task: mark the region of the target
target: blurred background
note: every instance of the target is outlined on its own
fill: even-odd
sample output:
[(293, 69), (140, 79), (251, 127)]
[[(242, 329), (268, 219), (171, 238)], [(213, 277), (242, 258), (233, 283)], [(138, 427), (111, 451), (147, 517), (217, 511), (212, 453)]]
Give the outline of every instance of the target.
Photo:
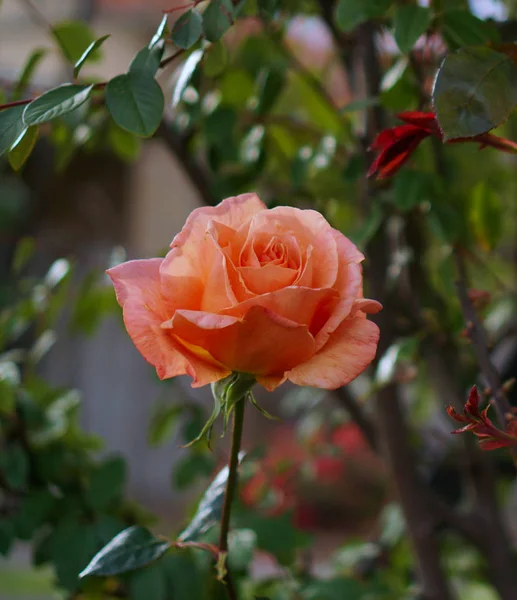
[[(70, 278), (52, 332), (51, 346), (37, 366), (37, 375), (51, 386), (77, 390), (81, 399), (78, 417), (81, 428), (103, 440), (102, 456), (122, 455), (128, 465), (125, 487), (128, 496), (159, 517), (159, 529), (176, 529), (185, 523), (185, 511), (227, 455), (227, 440), (216, 439), (214, 454), (197, 458), (196, 477), (189, 476), (191, 463), (182, 466), (181, 431), (169, 437), (158, 430), (172, 418), (167, 406), (192, 404), (208, 410), (212, 402), (209, 390), (191, 390), (187, 377), (161, 383), (135, 349), (122, 326), (120, 315), (103, 270), (127, 258), (161, 256), (192, 210), (215, 199), (257, 189), (270, 203), (316, 206), (364, 248), (373, 222), (355, 207), (342, 204), (339, 199), (354, 190), (365, 163), (348, 161), (348, 150), (365, 131), (365, 120), (352, 109), (345, 126), (338, 125), (325, 103), (341, 108), (365, 99), (364, 91), (343, 67), (331, 31), (321, 15), (301, 10), (285, 22), (283, 51), (291, 53), (289, 72), (302, 71), (304, 87), (295, 76), (281, 82), (282, 91), (270, 116), (272, 145), (259, 151), (269, 163), (264, 172), (255, 171), (254, 144), (264, 136), (262, 122), (241, 124), (239, 143), (252, 145), (250, 156), (228, 157), (213, 140), (223, 137), (227, 114), (217, 113), (209, 131), (201, 121), (222, 96), (233, 111), (246, 106), (256, 82), (238, 62), (240, 51), (262, 26), (256, 19), (240, 20), (224, 39), (233, 66), (223, 76), (216, 70), (210, 75), (218, 85), (186, 89), (181, 106), (172, 107), (172, 95), (184, 62), (181, 57), (158, 78), (166, 97), (166, 116), (172, 126), (143, 141), (114, 134), (89, 149), (82, 126), (70, 126), (72, 143), (60, 143), (61, 130), (53, 129), (51, 141), (41, 136), (22, 172), (14, 173), (5, 165), (0, 165), (0, 268), (2, 304), (8, 303), (13, 285), (12, 264), (20, 239), (33, 238), (35, 251), (28, 267), (30, 277), (45, 278), (59, 259), (69, 260)], [(283, 419), (276, 423), (249, 409), (243, 446), (251, 451), (261, 446), (261, 469), (248, 475), (242, 490), (242, 501), (252, 506), (264, 500), (267, 514), (275, 516), (291, 511), (299, 528), (317, 533), (316, 560), (324, 571), (327, 554), (348, 539), (375, 537), (379, 513), (394, 498), (384, 464), (351, 418), (347, 394), (293, 389), (286, 385), (273, 394), (258, 393), (259, 404)], [(71, 69), (50, 42), (46, 23), (61, 24), (68, 35), (80, 35), (66, 23), (82, 21), (98, 36), (112, 34), (102, 47), (103, 61), (85, 65), (83, 75), (101, 82), (125, 71), (137, 51), (149, 42), (165, 9), (182, 7), (182, 0), (0, 0), (0, 86), (7, 91), (36, 47), (47, 52), (29, 84), (33, 96), (71, 77)], [(376, 38), (383, 65), (383, 104), (390, 113), (419, 106), (417, 86), (399, 62), (397, 44), (386, 28)], [(20, 542), (8, 558), (0, 561), (0, 598), (50, 598), (50, 574), (29, 572), (29, 549)], [(482, 179), (485, 172), (503, 173), (506, 196), (515, 196), (514, 160), (487, 152), (480, 158), (474, 148), (462, 156), (450, 152), (462, 169), (464, 187), (468, 178)], [(401, 344), (384, 363), (403, 381), (413, 382), (409, 395), (423, 404), (430, 394), (424, 380), (415, 380), (412, 346)], [(444, 413), (422, 434), (424, 458), (447, 455), (449, 426)], [(471, 13), (492, 23), (506, 20), (513, 15), (514, 3), (495, 0), (470, 0)], [(199, 150), (199, 130), (220, 155), (196, 162), (188, 158)], [(350, 386), (356, 396), (365, 400), (371, 391), (371, 377), (363, 377)], [(507, 297), (502, 293), (494, 318), (494, 331), (508, 313)], [(439, 57), (446, 50), (442, 39), (435, 39), (420, 50)], [(507, 283), (515, 267), (494, 258), (495, 270)], [(499, 366), (511, 364), (514, 340), (500, 351)], [(293, 103), (301, 97), (306, 104), (295, 109), (306, 118), (301, 126), (294, 116)], [(452, 275), (432, 274), (447, 293)], [(393, 511), (387, 516), (395, 530), (400, 524), (400, 513)], [(419, 425), (429, 417), (419, 403), (416, 410)], [(418, 167), (429, 163), (429, 154), (421, 154)], [(23, 339), (28, 347), (34, 340), (33, 330)], [(258, 565), (265, 573), (271, 567), (266, 560)], [(170, 24), (183, 13), (179, 9), (170, 16)], [(314, 90), (325, 98), (323, 102), (311, 98)], [(245, 165), (247, 171), (229, 168), (229, 164)], [(434, 257), (447, 241), (437, 241)], [(456, 475), (445, 474), (446, 488)], [(203, 94), (204, 108), (199, 109), (199, 94)], [(339, 531), (333, 525), (338, 517), (341, 524)]]

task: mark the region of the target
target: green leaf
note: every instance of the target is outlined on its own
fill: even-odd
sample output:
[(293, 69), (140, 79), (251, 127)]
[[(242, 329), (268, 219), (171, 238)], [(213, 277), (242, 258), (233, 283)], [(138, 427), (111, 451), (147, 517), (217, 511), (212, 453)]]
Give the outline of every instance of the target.
[(484, 47), (473, 47), (459, 50), (447, 56), (441, 66), (436, 79), (433, 92), (433, 104), (445, 141), (466, 137), (471, 137), (485, 133), (504, 122), (517, 103), (517, 67), (509, 56)]
[(245, 571), (249, 566), (252, 560), (257, 543), (257, 535), (252, 529), (233, 529), (229, 535), (229, 542), (228, 563), (232, 571)]
[(52, 32), (65, 58), (73, 64), (76, 64), (79, 59), (94, 40), (94, 36), (91, 30), (84, 22), (78, 21), (66, 21), (61, 23), (57, 24), (52, 27)]
[(93, 333), (101, 320), (105, 315), (115, 311), (117, 305), (115, 296), (108, 286), (100, 286), (96, 272), (93, 272), (85, 277), (78, 291), (78, 298), (72, 308), (71, 320), (70, 325), (73, 331), (80, 331), (87, 335)]
[(363, 600), (371, 591), (371, 585), (363, 583), (354, 579), (340, 578), (316, 581), (309, 584), (303, 592), (302, 596), (303, 600), (342, 600), (346, 598), (346, 600)]
[(0, 156), (11, 147), (14, 142), (20, 137), (26, 128), (22, 118), (25, 107), (23, 106), (17, 106), (0, 111)]
[(389, 346), (379, 361), (374, 376), (374, 381), (377, 386), (385, 386), (394, 381), (398, 366), (402, 360), (406, 360), (412, 357), (417, 348), (418, 342), (417, 338), (409, 337), (400, 340)]
[(401, 52), (406, 53), (410, 51), (416, 42), (427, 30), (431, 21), (430, 9), (416, 5), (409, 4), (399, 7), (395, 13), (394, 20), (394, 37)]
[(277, 517), (263, 516), (255, 511), (246, 510), (240, 514), (236, 513), (236, 521), (239, 528), (249, 529), (255, 532), (257, 536), (256, 545), (257, 548), (275, 556), (281, 565), (287, 565), (292, 564), (298, 549), (306, 547), (310, 544), (311, 538), (308, 534), (296, 528), (293, 524), (293, 518), (291, 513), (287, 512), (282, 515)]
[(113, 122), (111, 122), (108, 134), (108, 144), (115, 154), (124, 161), (131, 162), (137, 159), (140, 153), (141, 145), (141, 140), (131, 133), (119, 127)]
[(278, 0), (258, 0), (258, 11), (265, 16), (269, 18), (273, 18), (278, 7)]
[(16, 533), (19, 538), (25, 540), (30, 540), (34, 535), (37, 529), (45, 523), (49, 516), (55, 504), (55, 499), (51, 493), (46, 490), (36, 490), (29, 493), (23, 500), (14, 521)]
[(431, 205), (431, 209), (428, 214), (428, 222), (433, 234), (444, 242), (449, 244), (457, 242), (463, 236), (465, 227), (464, 215), (459, 212), (457, 206), (452, 206), (447, 203), (438, 203), (436, 202)]
[[(205, 492), (198, 506), (196, 513), (188, 526), (180, 535), (178, 539), (185, 542), (198, 540), (200, 536), (218, 522), (221, 516), (224, 497), (229, 471), (227, 465), (219, 472)], [(239, 453), (239, 462), (244, 457), (244, 453)]]
[(350, 32), (365, 21), (383, 16), (393, 0), (339, 0), (336, 9), (336, 22), (339, 28), (346, 32)]
[(69, 590), (76, 590), (79, 585), (79, 573), (88, 563), (98, 548), (97, 532), (94, 524), (89, 524), (79, 521), (77, 517), (65, 516), (58, 523), (46, 544), (46, 548), (40, 549), (40, 553), (48, 552), (50, 559), (54, 564), (59, 585)]
[(110, 36), (109, 34), (103, 36), (95, 41), (91, 42), (77, 61), (74, 66), (74, 70), (73, 72), (74, 78), (77, 78), (81, 69), (84, 64), (93, 57), (95, 52)]
[(164, 442), (172, 435), (173, 429), (184, 410), (184, 406), (180, 405), (160, 404), (154, 411), (150, 423), (148, 433), (148, 441), (151, 445), (155, 446)]
[(172, 31), (172, 40), (178, 48), (188, 49), (198, 41), (203, 32), (203, 19), (199, 12), (195, 9), (191, 9), (183, 14), (176, 22)]
[(213, 43), (212, 45), (206, 54), (203, 67), (204, 74), (210, 77), (214, 77), (223, 72), (227, 64), (227, 53), (226, 46), (220, 41)]
[(0, 414), (6, 416), (11, 417), (13, 413), (15, 408), (16, 396), (16, 389), (14, 385), (8, 380), (6, 378), (0, 377)]
[(171, 546), (169, 541), (157, 538), (145, 528), (137, 526), (132, 526), (119, 533), (110, 543), (94, 556), (90, 563), (80, 574), (80, 578), (91, 575), (104, 576), (110, 576), (141, 568), (162, 556)]
[(472, 14), (469, 10), (457, 9), (452, 9), (444, 12), (443, 17), (443, 25), (442, 32), (448, 46), (452, 49), (456, 49), (463, 46), (480, 45), (484, 44), (488, 41), (492, 41), (497, 42), (499, 37), (496, 29)]
[(208, 5), (203, 14), (203, 27), (206, 38), (212, 42), (218, 41), (231, 26), (234, 19), (234, 8), (231, 0), (211, 0), (210, 4)]
[(35, 250), (35, 242), (34, 238), (30, 237), (24, 237), (17, 243), (13, 260), (12, 267), (15, 273), (19, 274), (26, 265), (29, 260), (34, 256)]
[(44, 123), (53, 119), (71, 112), (87, 101), (93, 89), (94, 84), (87, 86), (71, 84), (64, 84), (45, 93), (26, 106), (23, 115), (23, 122), (27, 125), (34, 125)]
[(212, 455), (205, 452), (200, 453), (192, 452), (181, 458), (175, 466), (173, 474), (173, 481), (174, 487), (181, 490), (190, 486), (200, 477), (208, 477), (213, 473), (215, 465), (214, 460)]
[(0, 454), (0, 470), (9, 487), (15, 490), (23, 489), (27, 484), (29, 472), (29, 463), (27, 455), (25, 451), (19, 443), (15, 442), (2, 450)]
[(163, 116), (164, 104), (164, 98), (162, 90), (154, 78), (144, 71), (134, 71), (116, 77), (109, 82), (106, 89), (106, 104), (109, 112), (116, 123), (122, 128), (138, 136), (149, 137), (155, 132), (159, 125)]
[(380, 88), (383, 93), (391, 91), (402, 81), (410, 61), (407, 56), (401, 56), (384, 74), (380, 83)]
[(131, 574), (128, 579), (129, 596), (130, 600), (168, 600), (169, 596), (168, 589), (168, 583), (167, 574), (160, 563), (155, 563), (146, 567)]
[(234, 109), (224, 106), (219, 107), (204, 119), (203, 128), (207, 143), (217, 146), (227, 148), (231, 145), (233, 136), (237, 123), (237, 113)]
[(38, 66), (49, 50), (40, 47), (32, 52), (26, 62), (22, 70), (21, 74), (13, 91), (11, 100), (15, 101), (21, 98), (33, 75)]
[(409, 169), (403, 169), (395, 176), (394, 195), (394, 202), (397, 208), (402, 211), (408, 211), (429, 199), (433, 189), (433, 176), (429, 174)]
[(392, 502), (386, 505), (382, 511), (381, 518), (381, 535), (379, 541), (380, 543), (388, 548), (392, 548), (401, 540), (405, 533), (406, 529), (406, 525), (401, 508), (398, 504)]
[[(470, 581), (466, 581), (462, 578), (458, 578), (458, 596), (459, 600), (498, 600), (499, 595), (490, 584), (482, 582)], [(479, 568), (476, 561), (476, 565), (475, 569)]]
[(52, 263), (45, 276), (44, 280), (44, 284), (48, 287), (52, 289), (59, 285), (71, 271), (71, 265), (69, 260), (62, 258), (56, 260)]
[(14, 524), (10, 521), (4, 518), (0, 519), (0, 555), (7, 556), (15, 540), (15, 533)]
[(469, 213), (470, 222), (475, 236), (482, 248), (486, 251), (492, 251), (500, 240), (503, 231), (504, 217), (505, 216), (504, 207), (498, 194), (485, 182), (481, 182), (475, 186), (472, 195), (472, 200)]
[(153, 37), (149, 43), (149, 47), (151, 48), (160, 43), (162, 40), (167, 26), (168, 18), (167, 14), (164, 14)]
[(164, 44), (163, 41), (151, 47), (144, 47), (137, 53), (129, 68), (129, 73), (141, 73), (153, 77), (158, 70), (164, 51)]
[(57, 333), (51, 330), (46, 330), (37, 338), (32, 346), (29, 351), (28, 356), (29, 361), (33, 364), (39, 363), (42, 359), (50, 350), (53, 347), (57, 340)]
[(118, 498), (122, 496), (124, 486), (126, 479), (126, 465), (123, 459), (118, 457), (109, 459), (96, 467), (92, 474), (88, 483), (84, 498), (86, 503), (95, 511), (102, 511), (106, 509)]
[(204, 577), (200, 577), (200, 570), (197, 564), (191, 553), (184, 550), (177, 551), (173, 550), (160, 559), (160, 564), (166, 574), (168, 581), (169, 589), (171, 589), (170, 597), (178, 600), (189, 599), (195, 600), (204, 598), (206, 594), (205, 590), (206, 582)]
[(379, 97), (370, 97), (356, 100), (349, 103), (342, 107), (339, 111), (343, 114), (354, 112), (361, 111), (379, 104)]
[(8, 155), (8, 159), (11, 166), (15, 171), (20, 170), (30, 155), (34, 147), (38, 137), (39, 131), (39, 126), (32, 126), (27, 128), (23, 135), (19, 137), (15, 144), (10, 151)]
[(197, 50), (192, 52), (186, 61), (178, 78), (173, 94), (172, 103), (173, 107), (179, 103), (188, 84), (192, 76), (203, 56), (203, 50)]
[(284, 88), (286, 78), (285, 77), (285, 72), (277, 69), (266, 69), (261, 70), (257, 78), (257, 104), (256, 111), (258, 115), (263, 115), (270, 111)]
[[(66, 391), (62, 394), (57, 396), (47, 408), (45, 412), (43, 423), (36, 429), (31, 432), (29, 438), (32, 445), (41, 448), (54, 441), (61, 438), (66, 434), (70, 427), (71, 416), (80, 404), (80, 395), (78, 391), (72, 389)], [(55, 343), (55, 335), (47, 341), (43, 336), (40, 338), (44, 344)], [(32, 353), (43, 352), (46, 348), (36, 349), (33, 346)], [(37, 356), (32, 359), (36, 360)]]

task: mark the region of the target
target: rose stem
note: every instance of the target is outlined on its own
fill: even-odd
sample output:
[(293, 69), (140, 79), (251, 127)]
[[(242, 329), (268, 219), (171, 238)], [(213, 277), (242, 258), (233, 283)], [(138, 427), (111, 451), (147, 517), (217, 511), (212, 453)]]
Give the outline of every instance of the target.
[[(242, 436), (245, 404), (246, 406), (245, 397), (235, 403), (233, 421), (232, 442), (228, 468), (229, 469), (222, 514), (219, 544), (219, 548), (220, 552), (228, 553), (228, 537), (232, 504), (234, 499), (238, 481), (238, 474), (239, 454)], [(227, 565), (226, 564), (227, 572), (225, 579), (230, 600), (238, 600), (238, 597)]]

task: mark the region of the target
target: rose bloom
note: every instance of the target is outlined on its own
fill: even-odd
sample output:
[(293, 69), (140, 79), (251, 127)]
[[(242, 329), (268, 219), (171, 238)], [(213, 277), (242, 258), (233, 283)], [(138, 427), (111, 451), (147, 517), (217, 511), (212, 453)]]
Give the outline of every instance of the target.
[(215, 207), (202, 207), (192, 212), (181, 232), (175, 237), (166, 258), (129, 261), (109, 270), (129, 335), (145, 359), (154, 366), (160, 379), (186, 374), (193, 378), (192, 386), (197, 387), (219, 380), (237, 371), (254, 375), (259, 383), (270, 391), (287, 380), (299, 385), (333, 389), (348, 383), (362, 372), (374, 358), (379, 336), (378, 327), (365, 316), (381, 309), (380, 303), (363, 298), (361, 262), (364, 258), (353, 243), (335, 229), (317, 212), (289, 207), (266, 208), (256, 194), (250, 193), (226, 199)]

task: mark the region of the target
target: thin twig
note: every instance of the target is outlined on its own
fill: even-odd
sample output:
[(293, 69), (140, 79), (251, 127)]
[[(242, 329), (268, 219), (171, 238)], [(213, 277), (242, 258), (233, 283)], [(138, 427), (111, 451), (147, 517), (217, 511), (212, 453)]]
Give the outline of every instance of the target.
[(489, 388), (489, 393), (493, 400), (491, 402), (495, 409), (501, 425), (506, 428), (508, 420), (512, 418), (512, 407), (504, 393), (499, 374), (491, 358), (486, 333), (468, 293), (469, 287), (462, 249), (456, 246), (453, 250), (453, 255), (458, 275), (456, 283), (457, 291), (468, 334), (472, 344), (479, 366)]
[(31, 14), (34, 21), (39, 25), (45, 29), (48, 29), (53, 36), (54, 31), (52, 25), (45, 16), (35, 4), (30, 0), (21, 0), (22, 4), (26, 7), (27, 11)]
[(170, 56), (163, 59), (162, 60), (159, 65), (159, 68), (162, 69), (181, 55), (185, 52), (185, 49), (179, 49), (174, 53)]
[(163, 120), (157, 130), (155, 136), (163, 141), (176, 157), (183, 167), (191, 182), (197, 190), (203, 203), (207, 205), (214, 205), (218, 202), (211, 190), (211, 184), (209, 174), (190, 152), (188, 146), (188, 136), (182, 136), (177, 133)]
[(371, 448), (378, 453), (379, 450), (377, 436), (374, 424), (368, 417), (360, 404), (347, 387), (343, 387), (334, 391), (334, 396), (349, 414), (352, 419), (360, 429)]

